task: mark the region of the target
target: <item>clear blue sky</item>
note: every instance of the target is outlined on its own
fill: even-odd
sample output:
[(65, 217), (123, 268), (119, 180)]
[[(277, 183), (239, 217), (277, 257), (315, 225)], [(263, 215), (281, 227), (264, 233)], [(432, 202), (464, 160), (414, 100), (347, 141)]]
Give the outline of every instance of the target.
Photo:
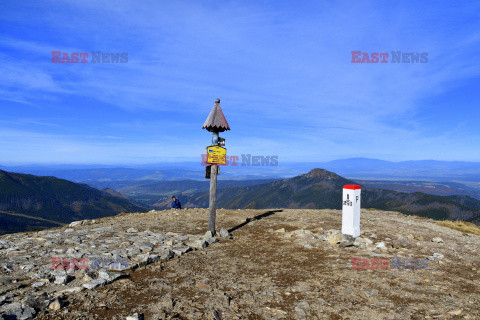
[[(221, 105), (233, 131), (224, 134), (229, 154), (279, 155), (279, 161), (323, 161), (351, 157), (368, 157), (389, 160), (409, 160), (426, 159), (480, 161), (480, 2), (414, 1), (123, 1), (4, 1), (0, 2), (0, 163), (144, 163), (181, 160), (198, 160), (210, 140), (210, 133), (200, 129), (216, 98), (221, 98)], [(365, 52), (428, 52), (428, 64), (351, 64), (351, 50)], [(51, 64), (51, 51), (74, 52), (128, 52), (128, 63), (120, 64)]]

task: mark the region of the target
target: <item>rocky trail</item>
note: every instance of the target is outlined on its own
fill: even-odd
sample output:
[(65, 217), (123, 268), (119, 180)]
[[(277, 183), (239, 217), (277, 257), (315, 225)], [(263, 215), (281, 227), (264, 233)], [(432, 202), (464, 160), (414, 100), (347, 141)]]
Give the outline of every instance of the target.
[(342, 212), (334, 210), (273, 209), (269, 210), (217, 210), (217, 228), (226, 228), (216, 238), (205, 234), (207, 227), (207, 209), (189, 209), (176, 211), (171, 210), (119, 215), (92, 221), (80, 221), (67, 226), (36, 232), (11, 234), (0, 237), (0, 319), (159, 319), (480, 319), (480, 266), (479, 253), (480, 237), (439, 226), (430, 220), (404, 216), (394, 212), (362, 210), (362, 236), (354, 240), (340, 234)]

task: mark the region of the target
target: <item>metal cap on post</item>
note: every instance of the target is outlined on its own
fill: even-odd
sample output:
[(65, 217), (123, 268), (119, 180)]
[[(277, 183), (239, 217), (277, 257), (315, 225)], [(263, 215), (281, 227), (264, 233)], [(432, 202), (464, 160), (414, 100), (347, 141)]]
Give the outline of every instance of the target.
[(215, 104), (212, 109), (203, 126), (202, 125), (202, 129), (205, 129), (210, 132), (223, 132), (230, 129), (229, 125), (226, 119), (220, 106), (220, 99), (215, 99)]

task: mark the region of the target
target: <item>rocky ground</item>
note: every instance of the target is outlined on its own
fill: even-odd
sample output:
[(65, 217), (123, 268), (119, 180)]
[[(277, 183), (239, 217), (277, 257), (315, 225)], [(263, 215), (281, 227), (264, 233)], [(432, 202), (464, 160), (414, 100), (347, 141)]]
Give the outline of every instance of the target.
[(142, 319), (227, 319), (480, 319), (480, 268), (479, 251), (480, 237), (439, 226), (430, 220), (408, 217), (392, 212), (362, 210), (362, 236), (354, 240), (340, 234), (342, 212), (334, 210), (218, 210), (216, 226), (230, 230), (231, 238), (224, 229), (221, 237), (204, 236), (207, 226), (207, 209), (191, 209), (177, 211), (154, 211), (146, 213), (125, 214), (93, 221), (76, 222), (68, 226), (36, 232), (0, 236), (0, 319)]

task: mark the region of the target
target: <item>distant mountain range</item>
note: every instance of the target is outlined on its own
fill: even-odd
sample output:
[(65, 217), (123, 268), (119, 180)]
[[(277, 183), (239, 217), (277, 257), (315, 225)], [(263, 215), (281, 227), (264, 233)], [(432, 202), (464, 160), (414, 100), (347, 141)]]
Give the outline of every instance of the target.
[[(301, 163), (283, 162), (280, 156), (277, 166), (244, 166), (240, 165), (222, 167), (221, 176), (226, 179), (233, 180), (289, 178), (308, 171), (312, 168), (320, 167), (346, 177), (358, 179), (423, 180), (446, 181), (473, 181), (480, 182), (480, 162), (444, 161), (427, 160), (394, 162), (375, 159), (361, 158), (354, 158), (338, 160), (327, 162), (309, 162)], [(164, 163), (145, 165), (114, 166), (94, 165), (66, 165), (22, 166), (0, 166), (0, 169), (12, 172), (19, 172), (47, 176), (53, 176), (77, 182), (143, 180), (184, 180), (188, 179), (203, 180), (205, 168), (201, 166), (199, 157), (198, 162)]]
[(147, 210), (143, 206), (133, 203), (131, 199), (122, 197), (114, 190), (101, 191), (84, 184), (80, 184), (53, 177), (42, 177), (26, 174), (11, 173), (0, 170), (0, 234), (45, 228), (59, 225), (82, 219), (91, 219), (113, 215), (123, 212), (133, 212)]
[[(342, 189), (345, 184), (351, 184), (355, 182), (323, 169), (314, 169), (307, 173), (291, 178), (253, 186), (222, 188), (220, 183), (217, 193), (217, 208), (250, 208), (254, 209), (275, 208), (322, 208), (341, 209)], [(366, 187), (362, 187), (362, 207), (398, 211), (406, 214), (415, 215), (442, 220), (446, 219), (451, 220), (478, 221), (480, 217), (480, 200), (475, 199), (468, 196), (454, 196), (444, 197), (417, 192), (413, 193), (406, 193), (389, 190)], [(196, 193), (178, 195), (186, 207), (208, 207), (208, 192), (200, 192)], [(160, 208), (168, 206), (169, 199), (165, 199), (155, 205)]]
[(479, 183), (469, 182), (465, 182), (461, 183), (457, 182), (435, 181), (421, 181), (387, 180), (363, 180), (355, 179), (355, 181), (362, 185), (370, 187), (378, 188), (411, 193), (414, 192), (421, 192), (429, 194), (445, 196), (458, 195), (466, 195), (480, 200), (480, 188), (478, 187)]
[(392, 162), (375, 159), (361, 158), (349, 158), (351, 159), (336, 160), (323, 164), (321, 167), (326, 169), (351, 178), (380, 179), (407, 179), (446, 180), (480, 181), (480, 162), (446, 161), (427, 160)]

